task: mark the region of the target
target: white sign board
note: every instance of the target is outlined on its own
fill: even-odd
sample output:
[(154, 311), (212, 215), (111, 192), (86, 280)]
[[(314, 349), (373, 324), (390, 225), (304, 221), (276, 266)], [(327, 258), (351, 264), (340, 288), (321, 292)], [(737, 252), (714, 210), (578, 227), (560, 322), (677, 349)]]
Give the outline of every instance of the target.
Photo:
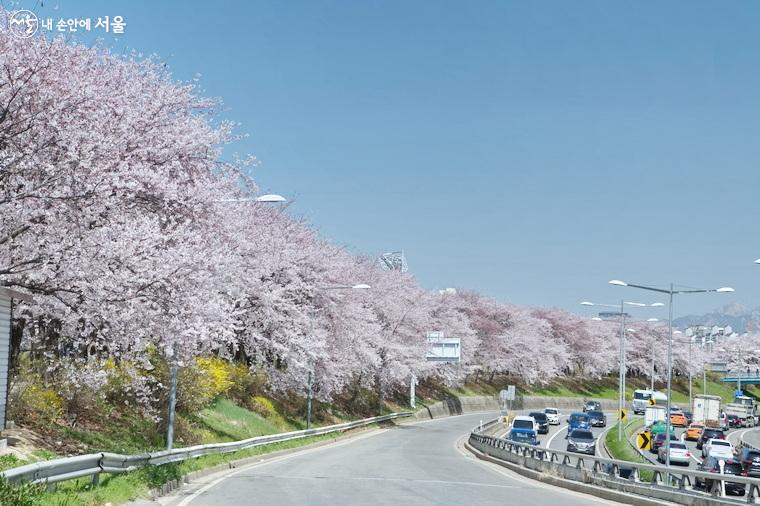
[(428, 351), (425, 358), (429, 361), (450, 362), (459, 362), (461, 357), (460, 352), (461, 342), (460, 338), (450, 337), (443, 337), (443, 332), (430, 332), (427, 337)]
[(516, 390), (515, 385), (509, 385), (507, 389), (507, 400), (511, 401), (515, 400)]

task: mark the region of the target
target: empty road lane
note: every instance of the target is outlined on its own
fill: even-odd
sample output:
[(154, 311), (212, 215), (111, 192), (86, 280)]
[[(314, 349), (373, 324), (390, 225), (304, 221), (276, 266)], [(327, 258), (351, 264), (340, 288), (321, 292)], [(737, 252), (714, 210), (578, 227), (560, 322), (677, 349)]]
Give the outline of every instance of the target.
[(350, 441), (293, 454), (234, 472), (193, 492), (187, 492), (167, 503), (178, 506), (271, 505), (309, 504), (314, 505), (398, 504), (522, 504), (556, 506), (614, 504), (607, 501), (549, 486), (511, 474), (497, 466), (479, 461), (456, 444), (479, 420), (493, 418), (486, 415), (465, 415), (457, 417), (395, 427), (377, 433), (360, 436)]

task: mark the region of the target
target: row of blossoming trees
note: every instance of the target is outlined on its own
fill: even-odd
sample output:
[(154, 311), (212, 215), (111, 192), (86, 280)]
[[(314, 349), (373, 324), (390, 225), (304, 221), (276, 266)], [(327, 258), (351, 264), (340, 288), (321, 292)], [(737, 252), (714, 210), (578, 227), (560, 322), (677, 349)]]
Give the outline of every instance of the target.
[[(563, 375), (604, 376), (617, 368), (617, 326), (557, 310), (507, 305), (471, 292), (443, 293), (422, 289), (409, 274), (380, 270), (372, 258), (359, 257), (321, 239), (309, 225), (277, 208), (251, 201), (258, 189), (248, 175), (251, 159), (229, 158), (223, 147), (237, 140), (233, 125), (216, 117), (218, 102), (200, 96), (195, 83), (176, 83), (158, 61), (109, 54), (106, 50), (37, 37), (22, 40), (0, 31), (0, 285), (34, 294), (34, 303), (17, 307), (20, 328), (39, 356), (51, 360), (92, 355), (151, 366), (152, 356), (170, 360), (213, 354), (241, 361), (267, 373), (270, 389), (302, 391), (308, 371), (314, 369), (319, 396), (326, 399), (353, 386), (399, 385), (413, 374), (457, 382), (469, 374), (509, 373), (539, 383)], [(641, 326), (628, 344), (630, 370), (648, 375), (652, 346), (659, 371), (664, 369), (663, 329)], [(425, 361), (426, 332), (439, 330), (462, 339), (462, 363), (437, 367)], [(676, 367), (686, 368), (687, 346), (676, 346)], [(324, 287), (368, 283), (370, 290), (329, 290)], [(76, 370), (98, 367), (94, 359)], [(698, 355), (692, 362), (696, 371), (702, 366)]]

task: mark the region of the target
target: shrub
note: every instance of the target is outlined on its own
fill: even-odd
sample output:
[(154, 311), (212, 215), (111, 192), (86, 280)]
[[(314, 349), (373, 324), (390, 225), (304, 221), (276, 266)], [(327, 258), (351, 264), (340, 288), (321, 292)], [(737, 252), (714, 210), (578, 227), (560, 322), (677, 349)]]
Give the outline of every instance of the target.
[(46, 424), (54, 422), (61, 417), (64, 412), (65, 402), (63, 398), (53, 390), (44, 386), (38, 382), (38, 378), (30, 378), (26, 384), (19, 385), (17, 394), (11, 401), (11, 411), (13, 418), (19, 421), (24, 421), (36, 424)]

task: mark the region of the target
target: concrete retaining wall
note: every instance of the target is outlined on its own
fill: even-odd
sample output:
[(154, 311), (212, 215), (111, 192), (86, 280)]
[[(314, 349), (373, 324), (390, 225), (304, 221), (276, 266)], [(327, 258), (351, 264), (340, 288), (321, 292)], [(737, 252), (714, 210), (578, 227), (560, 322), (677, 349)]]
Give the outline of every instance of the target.
[(461, 397), (452, 397), (419, 409), (415, 414), (415, 418), (420, 419), (427, 419), (438, 418), (468, 413), (495, 411), (499, 411), (499, 403), (498, 398), (491, 396), (465, 396)]

